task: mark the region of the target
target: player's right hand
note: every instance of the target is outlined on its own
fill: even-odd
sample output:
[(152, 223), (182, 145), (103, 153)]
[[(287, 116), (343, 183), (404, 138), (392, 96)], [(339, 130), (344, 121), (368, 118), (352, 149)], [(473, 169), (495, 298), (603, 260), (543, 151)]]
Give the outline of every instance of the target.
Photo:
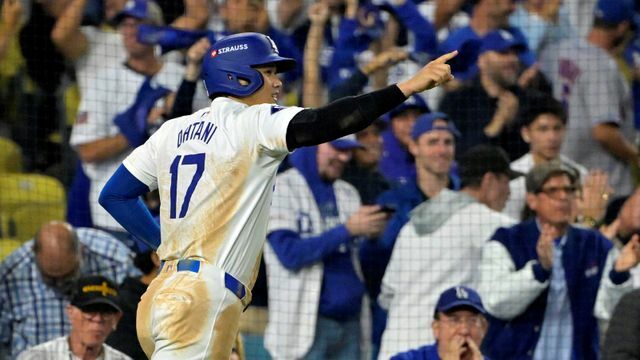
[(381, 234), (385, 227), (389, 217), (388, 213), (380, 211), (381, 207), (378, 205), (366, 205), (360, 207), (357, 211), (350, 216), (345, 225), (351, 236), (358, 236), (375, 237)]
[(457, 50), (443, 55), (427, 64), (422, 68), (411, 78), (402, 82), (398, 83), (398, 86), (404, 94), (407, 97), (435, 87), (445, 83), (454, 78), (451, 72), (450, 66), (446, 62), (454, 58), (458, 54)]

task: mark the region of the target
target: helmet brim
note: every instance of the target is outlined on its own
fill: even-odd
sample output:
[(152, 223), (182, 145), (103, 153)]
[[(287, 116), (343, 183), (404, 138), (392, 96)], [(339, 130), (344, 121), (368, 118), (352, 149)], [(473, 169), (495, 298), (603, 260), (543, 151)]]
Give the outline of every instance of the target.
[(279, 73), (286, 72), (295, 69), (297, 64), (296, 60), (290, 58), (286, 58), (275, 56), (271, 59), (267, 59), (271, 61), (269, 61), (259, 64), (252, 65), (253, 68), (269, 66), (276, 66), (276, 72)]

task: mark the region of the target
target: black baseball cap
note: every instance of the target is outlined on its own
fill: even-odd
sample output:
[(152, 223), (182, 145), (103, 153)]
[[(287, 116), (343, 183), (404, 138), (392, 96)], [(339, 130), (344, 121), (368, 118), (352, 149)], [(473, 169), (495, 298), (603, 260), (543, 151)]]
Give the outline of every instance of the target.
[(525, 174), (511, 169), (509, 159), (505, 151), (501, 148), (496, 146), (483, 144), (474, 146), (465, 152), (459, 159), (460, 169), (460, 177), (463, 179), (471, 179), (480, 178), (487, 173), (498, 173), (507, 175), (510, 179), (514, 179)]
[(113, 311), (122, 312), (121, 308), (118, 303), (118, 290), (116, 285), (106, 277), (98, 275), (88, 275), (77, 280), (70, 303), (75, 306), (84, 311), (89, 310), (95, 310), (99, 309), (105, 312)]

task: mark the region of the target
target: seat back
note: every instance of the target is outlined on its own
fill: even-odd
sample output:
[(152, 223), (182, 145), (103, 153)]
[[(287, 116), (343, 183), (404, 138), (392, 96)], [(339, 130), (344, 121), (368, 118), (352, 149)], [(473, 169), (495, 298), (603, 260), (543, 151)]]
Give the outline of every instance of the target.
[(22, 171), (22, 152), (20, 147), (13, 141), (4, 137), (0, 137), (0, 174), (7, 173), (18, 173)]
[(66, 209), (65, 191), (61, 183), (56, 178), (37, 174), (4, 174), (0, 179), (0, 237), (8, 237), (23, 241), (30, 239), (44, 222), (54, 220), (64, 220)]

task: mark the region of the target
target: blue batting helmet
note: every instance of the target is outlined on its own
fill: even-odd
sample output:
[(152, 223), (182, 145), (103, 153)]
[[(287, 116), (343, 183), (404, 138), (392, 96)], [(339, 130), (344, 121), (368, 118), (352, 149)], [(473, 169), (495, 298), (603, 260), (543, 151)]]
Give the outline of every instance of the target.
[[(275, 65), (278, 73), (293, 69), (296, 65), (296, 60), (280, 56), (276, 45), (270, 37), (259, 33), (240, 33), (225, 37), (214, 43), (205, 56), (202, 67), (202, 78), (210, 99), (223, 95), (230, 95), (240, 97), (245, 97), (251, 95), (263, 85), (263, 79), (261, 73), (254, 68), (263, 65)], [(248, 84), (243, 84), (238, 80), (244, 80)]]

